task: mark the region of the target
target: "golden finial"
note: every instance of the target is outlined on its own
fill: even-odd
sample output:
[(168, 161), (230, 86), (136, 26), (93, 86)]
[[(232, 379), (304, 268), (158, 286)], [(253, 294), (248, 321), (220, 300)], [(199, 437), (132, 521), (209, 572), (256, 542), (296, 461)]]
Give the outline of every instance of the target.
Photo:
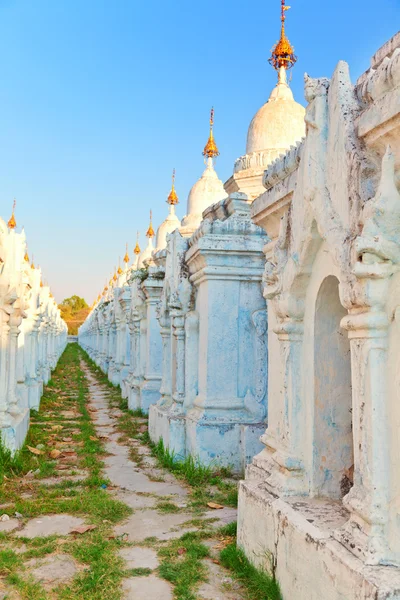
[(117, 280), (117, 271), (115, 266), (114, 268), (114, 273), (112, 277), (112, 281), (116, 282)]
[(27, 247), (25, 253), (24, 257), (24, 261), (28, 263), (29, 263), (29, 257), (27, 249)]
[(120, 256), (119, 259), (118, 265), (119, 265), (117, 270), (117, 274), (120, 275), (124, 272), (123, 271), (121, 268), (120, 263)]
[(175, 169), (173, 169), (172, 180), (172, 187), (169, 195), (167, 201), (168, 204), (173, 205), (177, 205), (179, 201), (178, 196), (175, 189)]
[(291, 8), (285, 5), (285, 0), (281, 0), (281, 36), (279, 40), (272, 50), (272, 55), (269, 62), (275, 70), (279, 71), (282, 66), (287, 70), (291, 68), (296, 63), (297, 59), (296, 55), (294, 53), (294, 49), (286, 36), (285, 29), (285, 23), (286, 17), (285, 12)]
[(141, 251), (139, 244), (139, 231), (137, 231), (137, 238), (136, 245), (134, 249), (134, 253), (135, 255), (139, 255)]
[(32, 255), (31, 269), (35, 269), (34, 260), (34, 256)]
[(41, 279), (40, 284), (41, 289), (43, 286), (43, 282)]
[(213, 131), (214, 121), (214, 108), (212, 108), (210, 115), (210, 132), (208, 140), (206, 146), (205, 145), (202, 155), (208, 158), (214, 158), (219, 156), (218, 148), (214, 139)]
[(128, 252), (128, 243), (126, 243), (126, 252), (123, 260), (127, 265), (129, 262), (130, 258)]
[(52, 298), (53, 298), (53, 295), (50, 290), (49, 297)]
[(11, 229), (15, 229), (17, 225), (16, 223), (15, 214), (16, 201), (14, 198), (13, 205), (12, 214), (8, 222), (8, 228)]
[(152, 224), (152, 210), (150, 210), (150, 222), (149, 227), (146, 233), (146, 237), (150, 238), (150, 239), (154, 237), (155, 235), (155, 233)]

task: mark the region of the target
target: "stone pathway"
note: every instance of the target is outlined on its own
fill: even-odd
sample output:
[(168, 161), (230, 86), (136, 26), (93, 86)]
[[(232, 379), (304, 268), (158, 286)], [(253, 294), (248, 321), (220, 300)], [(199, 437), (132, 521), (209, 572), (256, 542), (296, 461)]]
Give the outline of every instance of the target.
[[(184, 511), (187, 506), (188, 489), (167, 471), (156, 467), (149, 448), (136, 440), (129, 440), (129, 446), (119, 443), (120, 436), (116, 420), (121, 413), (109, 407), (107, 388), (99, 384), (84, 362), (82, 367), (89, 382), (90, 408), (98, 436), (108, 436), (104, 446), (109, 455), (104, 459), (106, 475), (114, 488), (111, 493), (134, 509), (133, 514), (124, 522), (114, 528), (115, 535), (123, 538), (133, 546), (120, 550), (120, 555), (125, 561), (127, 569), (148, 569), (152, 571), (151, 575), (144, 577), (137, 576), (126, 579), (123, 583), (124, 596), (125, 600), (169, 600), (174, 598), (172, 586), (156, 574), (159, 563), (156, 551), (145, 546), (137, 545), (149, 538), (154, 538), (159, 542), (179, 538), (185, 533), (198, 530), (198, 527), (188, 524), (193, 518), (193, 513)], [(234, 583), (228, 572), (211, 560), (205, 561), (209, 575), (209, 580), (199, 588), (197, 596), (198, 600), (231, 600), (245, 598), (240, 592), (240, 586)], [(216, 527), (235, 521), (237, 516), (236, 509), (226, 508), (217, 511), (207, 511), (202, 515), (201, 520), (214, 520), (209, 526)], [(182, 512), (164, 514), (153, 507), (159, 502), (171, 502), (181, 508)], [(129, 458), (129, 450), (133, 447), (148, 460), (141, 460), (141, 467)], [(233, 591), (227, 591), (230, 586)]]
[[(144, 440), (137, 436), (126, 436), (121, 429), (121, 417), (128, 415), (118, 407), (118, 393), (94, 373), (82, 358), (79, 366), (84, 375), (84, 384), (88, 389), (86, 406), (96, 433), (89, 438), (96, 444), (101, 443), (102, 476), (109, 482), (100, 493), (113, 499), (123, 518), (99, 518), (94, 507), (83, 509), (92, 488), (86, 483), (93, 474), (90, 464), (82, 454), (81, 429), (88, 426), (80, 421), (81, 416), (76, 404), (79, 390), (76, 383), (70, 383), (65, 391), (55, 390), (66, 402), (57, 414), (58, 400), (47, 410), (42, 410), (35, 425), (47, 432), (46, 448), (42, 450), (43, 444), (36, 444), (33, 455), (46, 453), (54, 459), (50, 465), (39, 455), (38, 462), (40, 469), (32, 470), (10, 484), (3, 503), (0, 496), (0, 535), (6, 536), (0, 550), (0, 600), (33, 600), (86, 598), (90, 599), (161, 600), (190, 598), (187, 592), (181, 595), (180, 563), (184, 564), (190, 554), (181, 538), (186, 533), (202, 531), (201, 542), (206, 550), (196, 568), (204, 574), (191, 589), (191, 598), (202, 600), (244, 600), (248, 598), (245, 591), (218, 562), (222, 539), (217, 529), (236, 520), (236, 509), (225, 507), (218, 510), (194, 507), (191, 489), (158, 464)], [(110, 561), (110, 574), (123, 571), (120, 591), (99, 594), (88, 585), (88, 591), (74, 592), (78, 580), (96, 578), (97, 564), (91, 553), (96, 544), (101, 548), (100, 534), (104, 530), (114, 548)], [(143, 435), (147, 430), (147, 419), (135, 417), (135, 426)], [(18, 580), (16, 585), (10, 585), (10, 572)], [(99, 513), (104, 516), (106, 508), (99, 506)], [(109, 574), (100, 573), (100, 580)], [(93, 495), (93, 504), (99, 501)]]

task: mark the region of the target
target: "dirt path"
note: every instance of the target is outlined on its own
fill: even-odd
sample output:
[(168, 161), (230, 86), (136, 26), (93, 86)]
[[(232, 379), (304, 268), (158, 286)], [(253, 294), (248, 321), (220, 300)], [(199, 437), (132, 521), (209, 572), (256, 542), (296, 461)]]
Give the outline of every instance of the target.
[[(227, 505), (234, 492), (235, 483), (198, 468), (191, 471), (191, 486), (162, 467), (155, 451), (148, 444), (147, 419), (128, 410), (119, 393), (89, 361), (76, 345), (70, 345), (62, 358), (44, 395), (40, 412), (33, 417), (27, 445), (19, 457), (13, 460), (2, 453), (3, 469), (5, 473), (0, 490), (0, 533), (2, 544), (0, 552), (0, 599), (28, 598), (32, 600), (85, 598), (93, 600), (109, 599), (156, 600), (238, 600), (248, 598), (243, 588), (219, 562), (219, 550), (232, 541), (230, 524), (236, 520), (236, 509)], [(208, 501), (224, 501), (223, 508), (213, 509), (207, 506)]]

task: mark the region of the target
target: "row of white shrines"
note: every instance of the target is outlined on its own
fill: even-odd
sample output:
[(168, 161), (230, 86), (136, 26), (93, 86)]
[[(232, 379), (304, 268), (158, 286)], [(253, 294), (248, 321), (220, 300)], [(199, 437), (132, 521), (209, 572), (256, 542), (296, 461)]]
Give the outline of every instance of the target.
[[(149, 412), (149, 432), (153, 441), (161, 440), (178, 458), (193, 455), (204, 463), (229, 465), (246, 474), (239, 493), (238, 543), (255, 564), (267, 569), (279, 580), (284, 600), (400, 600), (400, 40), (399, 33), (373, 55), (370, 69), (352, 84), (346, 63), (339, 63), (331, 79), (305, 79), (306, 110), (296, 103), (286, 82), (285, 54), (280, 54), (279, 83), (249, 126), (246, 155), (236, 161), (233, 175), (223, 186), (212, 165), (218, 152), (212, 134), (206, 146), (207, 168), (189, 195), (187, 215), (180, 223), (174, 213), (177, 198), (174, 188), (169, 196), (170, 215), (158, 230), (156, 248), (152, 249), (152, 231), (149, 227), (149, 244), (133, 267), (126, 268), (100, 298), (79, 333), (79, 341), (115, 385), (119, 384), (131, 408)], [(30, 283), (31, 313), (23, 323), (25, 279), (11, 280), (21, 266), (7, 269), (7, 258), (2, 264), (1, 394), (0, 419), (21, 418), (12, 414), (15, 407), (23, 412), (30, 383), (42, 385), (65, 342), (65, 330), (49, 308), (48, 291), (39, 288), (39, 277)], [(2, 248), (19, 247), (14, 231), (1, 231)], [(26, 365), (23, 338), (33, 356), (24, 379), (19, 374)]]
[(30, 410), (38, 410), (44, 385), (47, 384), (67, 342), (67, 327), (60, 315), (60, 311), (47, 285), (43, 285), (41, 270), (30, 263), (27, 251), (25, 232), (17, 233), (14, 211), (7, 224), (0, 218), (0, 431), (2, 444), (12, 452), (21, 447), (25, 439), (29, 426)]

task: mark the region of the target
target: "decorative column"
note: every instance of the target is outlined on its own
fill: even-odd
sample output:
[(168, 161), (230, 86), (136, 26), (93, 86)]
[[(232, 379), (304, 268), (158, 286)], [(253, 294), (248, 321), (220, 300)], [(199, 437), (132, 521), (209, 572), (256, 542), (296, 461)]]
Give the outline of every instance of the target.
[(144, 377), (141, 387), (140, 394), (140, 401), (141, 409), (146, 413), (148, 413), (150, 405), (155, 404), (160, 398), (160, 392), (162, 368), (163, 357), (162, 356), (162, 340), (160, 332), (160, 327), (157, 317), (157, 307), (162, 293), (164, 272), (151, 264), (149, 267), (149, 274), (147, 279), (142, 283), (142, 287), (145, 297), (146, 323), (146, 334), (144, 338), (146, 346), (145, 350), (146, 354)]

